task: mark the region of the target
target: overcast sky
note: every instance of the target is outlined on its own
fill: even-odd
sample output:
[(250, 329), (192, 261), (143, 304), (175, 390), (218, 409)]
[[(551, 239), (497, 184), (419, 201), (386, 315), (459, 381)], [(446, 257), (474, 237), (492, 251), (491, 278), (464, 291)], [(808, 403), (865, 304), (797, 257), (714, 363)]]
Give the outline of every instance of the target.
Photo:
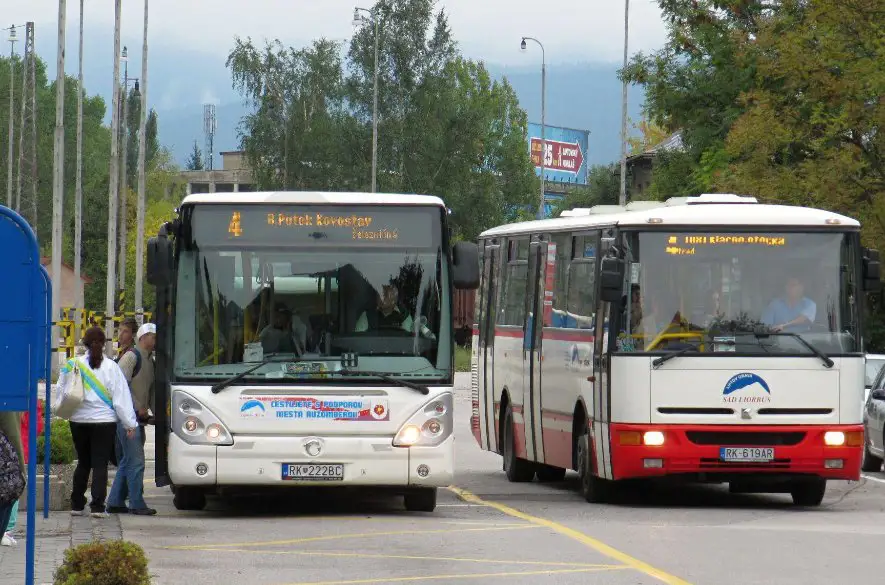
[[(448, 12), (454, 34), (466, 56), (504, 65), (526, 65), (541, 55), (522, 54), (518, 49), (522, 35), (537, 37), (545, 45), (548, 63), (591, 62), (621, 62), (623, 49), (624, 0), (443, 0), (437, 3)], [(349, 38), (352, 34), (352, 17), (355, 0), (150, 0), (150, 43), (162, 43), (164, 47), (226, 55), (234, 35), (250, 36), (256, 39), (279, 38), (288, 44), (300, 45), (320, 36), (335, 39)], [(630, 52), (654, 49), (664, 44), (665, 32), (656, 0), (632, 0), (630, 10)], [(58, 0), (3, 0), (2, 27), (33, 20), (44, 43), (47, 35), (55, 36), (57, 28)], [(122, 18), (125, 42), (139, 56), (144, 4), (139, 0), (125, 0)], [(103, 28), (112, 34), (114, 22), (114, 0), (85, 0), (87, 29)], [(79, 18), (79, 0), (67, 0), (67, 32), (69, 49), (76, 38)], [(76, 53), (69, 54), (65, 70), (76, 71)], [(371, 7), (371, 0), (356, 0), (366, 7)]]

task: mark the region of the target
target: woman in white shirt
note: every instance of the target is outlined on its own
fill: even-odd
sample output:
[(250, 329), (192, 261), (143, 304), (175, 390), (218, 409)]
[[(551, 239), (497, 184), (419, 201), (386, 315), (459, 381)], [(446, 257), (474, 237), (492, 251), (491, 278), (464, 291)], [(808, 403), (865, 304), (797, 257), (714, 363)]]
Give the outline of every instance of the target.
[(78, 462), (74, 473), (71, 499), (72, 515), (81, 516), (85, 514), (86, 498), (85, 493), (91, 471), (92, 478), (90, 510), (93, 517), (101, 518), (108, 516), (105, 509), (108, 478), (108, 464), (115, 447), (116, 426), (118, 419), (133, 437), (137, 422), (127, 381), (116, 362), (104, 356), (103, 351), (106, 339), (103, 329), (93, 326), (86, 331), (83, 341), (87, 349), (87, 355), (69, 360), (62, 369), (58, 382), (59, 390), (53, 405), (56, 409), (70, 389), (75, 365), (83, 378), (84, 400), (70, 418), (70, 425)]

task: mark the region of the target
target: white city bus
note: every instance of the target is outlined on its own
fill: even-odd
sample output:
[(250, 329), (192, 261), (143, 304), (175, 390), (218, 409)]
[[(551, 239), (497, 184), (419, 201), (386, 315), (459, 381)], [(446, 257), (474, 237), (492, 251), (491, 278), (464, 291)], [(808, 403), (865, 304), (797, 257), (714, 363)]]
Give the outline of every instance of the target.
[(208, 494), (268, 487), (313, 485), (391, 488), (403, 494), (407, 510), (433, 511), (437, 487), (449, 485), (453, 477), (453, 288), (477, 288), (479, 276), (476, 244), (459, 242), (450, 248), (447, 210), (442, 200), (431, 196), (286, 192), (280, 193), (217, 193), (186, 196), (174, 220), (164, 225), (148, 247), (148, 279), (157, 289), (158, 336), (156, 398), (157, 410), (156, 485), (172, 485), (177, 509), (202, 509)]
[(621, 479), (663, 477), (725, 483), (735, 492), (789, 492), (798, 505), (819, 505), (829, 480), (858, 480), (864, 436), (859, 417), (865, 372), (862, 339), (864, 291), (879, 286), (878, 252), (861, 248), (857, 220), (812, 208), (762, 205), (753, 197), (718, 194), (566, 211), (558, 218), (495, 227), (480, 235), (481, 283), (477, 296), (473, 346), (473, 432), (481, 448), (503, 454), (505, 472), (510, 481), (558, 481), (569, 468), (578, 471), (586, 500), (603, 501)]

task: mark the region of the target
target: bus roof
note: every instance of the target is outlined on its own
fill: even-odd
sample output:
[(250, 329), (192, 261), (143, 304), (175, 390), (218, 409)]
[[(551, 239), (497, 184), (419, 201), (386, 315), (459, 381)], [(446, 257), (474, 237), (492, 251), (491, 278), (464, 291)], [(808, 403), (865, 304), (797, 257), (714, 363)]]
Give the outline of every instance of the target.
[(780, 227), (806, 227), (856, 231), (861, 225), (855, 219), (832, 212), (807, 207), (760, 204), (752, 197), (723, 194), (708, 194), (695, 197), (672, 198), (662, 202), (634, 201), (625, 206), (607, 205), (565, 211), (557, 218), (514, 223), (492, 228), (483, 232), (479, 237), (493, 237), (521, 233), (533, 233), (553, 231), (563, 231), (612, 225), (649, 228), (674, 227), (732, 226), (739, 228), (758, 226), (770, 229)]
[(309, 205), (330, 204), (361, 205), (383, 205), (388, 204), (417, 206), (424, 205), (444, 207), (444, 202), (439, 197), (423, 195), (338, 192), (285, 191), (281, 192), (242, 192), (206, 193), (187, 195), (181, 205), (196, 204), (301, 204)]

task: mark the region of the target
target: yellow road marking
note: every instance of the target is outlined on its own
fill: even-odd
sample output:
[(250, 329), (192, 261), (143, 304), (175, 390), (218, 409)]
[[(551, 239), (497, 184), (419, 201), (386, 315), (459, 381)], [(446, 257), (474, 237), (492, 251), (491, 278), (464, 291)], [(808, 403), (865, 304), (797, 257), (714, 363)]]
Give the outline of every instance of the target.
[(361, 538), (381, 536), (404, 535), (420, 535), (445, 533), (482, 532), (529, 529), (538, 527), (530, 524), (523, 525), (485, 528), (469, 528), (454, 530), (412, 530), (377, 532), (355, 533), (347, 534), (318, 536), (272, 541), (237, 543), (225, 543), (213, 545), (189, 545), (162, 547), (168, 550), (192, 550), (209, 548), (220, 549), (250, 547), (273, 546), (332, 540), (341, 540), (351, 538)]
[(234, 552), (258, 554), (331, 557), (346, 557), (373, 559), (387, 559), (433, 561), (462, 562), (485, 564), (498, 564), (536, 566), (567, 567), (586, 569), (611, 569), (626, 568), (622, 565), (537, 561), (525, 561), (473, 558), (430, 556), (400, 555), (357, 553), (345, 551), (312, 551), (308, 550), (296, 551), (263, 550), (247, 549), (218, 548), (210, 547), (195, 549), (204, 552)]
[(611, 568), (597, 568), (567, 569), (543, 571), (485, 573), (439, 575), (431, 575), (376, 578), (314, 582), (303, 582), (291, 583), (286, 585), (365, 585), (381, 583), (392, 583), (422, 581), (490, 578), (531, 576), (544, 575), (568, 574), (596, 572), (614, 570), (620, 570), (628, 568), (624, 566), (615, 566)]
[(448, 489), (467, 502), (485, 505), (512, 517), (521, 519), (538, 526), (545, 527), (570, 538), (600, 553), (618, 561), (629, 567), (655, 578), (669, 585), (691, 585), (686, 581), (656, 568), (648, 564), (583, 533), (547, 519), (530, 515), (500, 503), (484, 500), (466, 490), (451, 485)]

